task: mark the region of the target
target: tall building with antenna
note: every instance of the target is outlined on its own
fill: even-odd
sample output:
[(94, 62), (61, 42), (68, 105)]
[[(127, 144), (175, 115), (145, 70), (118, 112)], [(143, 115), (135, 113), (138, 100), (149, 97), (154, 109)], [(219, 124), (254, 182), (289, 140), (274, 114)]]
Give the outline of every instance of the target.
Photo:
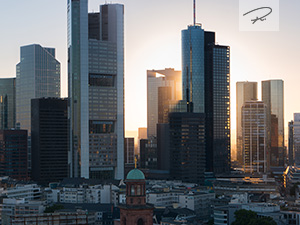
[(206, 172), (211, 172), (215, 174), (225, 173), (230, 171), (230, 46), (222, 46), (215, 43), (215, 33), (206, 31), (202, 28), (202, 24), (196, 23), (196, 5), (194, 0), (194, 4), (193, 25), (189, 25), (187, 29), (182, 30), (182, 68), (183, 100), (187, 102), (187, 112), (198, 113), (205, 113), (205, 140)]

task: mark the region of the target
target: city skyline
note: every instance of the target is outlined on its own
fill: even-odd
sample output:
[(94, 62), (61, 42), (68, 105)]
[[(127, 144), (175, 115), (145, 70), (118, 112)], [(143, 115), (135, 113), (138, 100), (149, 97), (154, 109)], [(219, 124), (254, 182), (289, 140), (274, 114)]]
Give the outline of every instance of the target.
[[(238, 27), (238, 1), (225, 1), (216, 0), (208, 2), (197, 0), (197, 22), (202, 23), (205, 30), (217, 31), (219, 44), (227, 44), (231, 46), (231, 107), (232, 113), (231, 126), (234, 133), (235, 127), (235, 81), (257, 81), (259, 85), (261, 80), (278, 79), (283, 79), (286, 85), (285, 96), (285, 129), (288, 123), (293, 117), (293, 113), (300, 111), (300, 104), (295, 104), (292, 95), (298, 89), (296, 85), (300, 79), (297, 75), (298, 47), (294, 44), (300, 35), (300, 29), (295, 25), (300, 16), (295, 13), (300, 7), (300, 3), (294, 0), (289, 0), (290, 4), (280, 4), (280, 32), (239, 32)], [(181, 59), (180, 40), (181, 30), (193, 22), (192, 13), (192, 1), (175, 0), (171, 2), (160, 2), (156, 1), (144, 2), (120, 0), (113, 3), (120, 3), (125, 5), (125, 126), (126, 130), (135, 130), (146, 125), (147, 121), (146, 92), (146, 71), (152, 69), (174, 68), (177, 70), (181, 70)], [(1, 21), (1, 26), (5, 35), (0, 46), (6, 54), (0, 54), (0, 77), (15, 77), (15, 66), (18, 62), (19, 52), (18, 47), (29, 44), (38, 43), (46, 47), (53, 47), (57, 49), (57, 57), (62, 65), (62, 96), (67, 96), (66, 28), (66, 1), (45, 1), (41, 3), (36, 0), (30, 0), (25, 3), (7, 2), (0, 10), (2, 16), (9, 19)], [(100, 3), (104, 5), (104, 1), (89, 0), (89, 11), (98, 11)], [(215, 14), (225, 15), (227, 11), (231, 11), (224, 20), (214, 18)], [(51, 9), (55, 10), (57, 16), (50, 21), (49, 18)], [(31, 35), (37, 29), (44, 31), (39, 34)], [(139, 108), (133, 108), (137, 101), (141, 103)], [(141, 29), (151, 31), (151, 35)], [(257, 99), (262, 99), (259, 91)], [(159, 4), (160, 7), (156, 7), (153, 15), (153, 8)], [(19, 18), (19, 13), (23, 20), (13, 18)], [(141, 31), (133, 30), (138, 27)], [(30, 24), (30, 28), (23, 25)], [(177, 14), (180, 8), (181, 15)], [(46, 13), (43, 9), (48, 8)], [(233, 140), (236, 135), (232, 135)]]

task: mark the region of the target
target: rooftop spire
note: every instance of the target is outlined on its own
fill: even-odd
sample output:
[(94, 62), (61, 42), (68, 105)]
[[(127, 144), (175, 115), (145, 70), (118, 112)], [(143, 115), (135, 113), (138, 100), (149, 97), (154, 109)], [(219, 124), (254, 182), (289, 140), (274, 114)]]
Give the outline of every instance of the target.
[(196, 24), (196, 2), (197, 1), (193, 0), (194, 4), (193, 5), (193, 20), (194, 18), (193, 23), (194, 27)]

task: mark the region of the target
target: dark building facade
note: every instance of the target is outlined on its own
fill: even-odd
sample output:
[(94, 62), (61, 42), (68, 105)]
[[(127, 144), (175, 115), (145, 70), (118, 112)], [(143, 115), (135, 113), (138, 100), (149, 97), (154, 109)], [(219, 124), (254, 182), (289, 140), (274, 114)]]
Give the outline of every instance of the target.
[(215, 32), (205, 32), (205, 48), (204, 46), (205, 54), (205, 98), (206, 142), (206, 171), (216, 174), (228, 173), (230, 170), (230, 99), (230, 48), (227, 46), (215, 45)]
[(0, 158), (1, 156), (0, 163), (0, 176), (8, 176), (11, 178), (19, 180), (28, 180), (27, 157), (27, 130), (0, 130)]
[(140, 167), (144, 169), (157, 169), (157, 140), (156, 138), (153, 138), (149, 139), (141, 139), (140, 142)]
[(169, 118), (170, 150), (170, 175), (172, 179), (181, 180), (185, 182), (191, 182), (201, 184), (204, 182), (205, 163), (205, 115), (202, 113), (170, 113)]
[(289, 161), (288, 165), (293, 166), (294, 164), (294, 122), (293, 120), (288, 123), (288, 160), (289, 158), (288, 163)]
[(169, 128), (169, 124), (157, 124), (157, 169), (160, 170), (170, 170), (170, 141)]
[(135, 162), (134, 145), (134, 138), (125, 138), (124, 141), (124, 159), (125, 173), (126, 175), (129, 171), (130, 170), (134, 168)]
[(52, 98), (31, 99), (31, 107), (32, 147), (32, 179), (40, 183), (56, 182), (68, 177), (68, 122), (67, 103), (67, 99)]
[(1, 78), (0, 81), (0, 129), (8, 129), (15, 128), (16, 118), (16, 78)]

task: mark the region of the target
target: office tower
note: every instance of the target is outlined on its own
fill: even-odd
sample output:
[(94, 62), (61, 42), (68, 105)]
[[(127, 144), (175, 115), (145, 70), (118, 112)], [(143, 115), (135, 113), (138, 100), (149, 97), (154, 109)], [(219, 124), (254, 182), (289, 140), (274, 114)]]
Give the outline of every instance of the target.
[(270, 162), (271, 166), (276, 167), (283, 167), (285, 162), (284, 134), (284, 84), (283, 80), (269, 80), (265, 81), (262, 81), (262, 101), (266, 104), (268, 112), (267, 124), (267, 129), (269, 136), (268, 141), (270, 148)]
[(243, 164), (243, 147), (242, 143), (243, 139), (242, 132), (242, 126), (241, 121), (242, 115), (241, 113), (242, 107), (246, 101), (255, 100), (257, 100), (257, 82), (249, 82), (245, 81), (247, 82), (237, 82), (236, 85), (236, 141), (237, 161), (241, 164)]
[(31, 99), (31, 132), (32, 166), (32, 178), (33, 180), (42, 184), (47, 184), (50, 182), (57, 182), (62, 180), (68, 176), (68, 116), (67, 107), (68, 99), (52, 98)]
[(289, 161), (288, 165), (290, 166), (293, 166), (294, 164), (294, 122), (293, 120), (288, 123), (288, 163)]
[(191, 182), (196, 183), (203, 184), (204, 180), (205, 164), (205, 115), (202, 113), (169, 113), (170, 151), (170, 173), (171, 179), (181, 180), (185, 182)]
[(181, 100), (182, 96), (181, 77), (181, 71), (176, 71), (171, 68), (163, 70), (147, 70), (147, 132), (148, 138), (156, 137), (156, 123), (165, 123), (168, 117), (169, 110), (169, 106), (172, 102)]
[(135, 151), (135, 154), (139, 154), (140, 152), (140, 140), (143, 139), (147, 139), (147, 128), (145, 127), (140, 127), (142, 128), (138, 128), (138, 144), (137, 142), (138, 148), (136, 153)]
[(294, 163), (297, 167), (298, 166), (300, 165), (300, 113), (294, 113), (293, 133), (293, 147)]
[(242, 122), (243, 144), (244, 168), (245, 173), (266, 173), (268, 170), (268, 161), (267, 157), (268, 153), (267, 142), (267, 133), (266, 129), (267, 123), (267, 108), (265, 104), (261, 101), (246, 101), (242, 109)]
[[(230, 172), (231, 157), (230, 128), (230, 46), (223, 46), (215, 44), (215, 32), (205, 32), (204, 34), (205, 48), (204, 46), (205, 54), (205, 99), (206, 143), (206, 171), (218, 174), (226, 173)], [(199, 86), (193, 85), (194, 90)], [(196, 107), (194, 102), (194, 107)]]
[(124, 141), (124, 160), (125, 172), (130, 170), (134, 168), (135, 163), (134, 146), (134, 138), (125, 138)]
[(145, 169), (149, 169), (156, 170), (157, 168), (157, 140), (156, 138), (153, 138), (149, 139), (141, 139), (140, 142), (140, 167)]
[(1, 157), (0, 166), (0, 176), (8, 176), (11, 178), (19, 180), (28, 180), (27, 158), (28, 154), (27, 153), (27, 130), (0, 130), (0, 153)]
[(163, 123), (165, 124), (157, 124), (157, 169), (160, 170), (170, 170), (170, 137), (169, 124), (167, 123)]
[(28, 134), (30, 137), (31, 127), (31, 114), (30, 110), (31, 106), (31, 99), (35, 98), (50, 97), (60, 97), (60, 63), (56, 60), (55, 55), (55, 48), (45, 48), (37, 44), (25, 46), (21, 47), (20, 57), (20, 61), (16, 67), (16, 122), (20, 128), (28, 130)]
[(72, 0), (68, 2), (69, 34), (68, 32), (69, 63), (69, 87), (70, 109), (70, 152), (69, 156), (70, 172), (70, 177), (77, 177), (111, 179), (123, 179), (124, 173), (124, 18), (124, 9), (123, 5), (117, 4), (108, 4), (100, 6), (100, 13), (92, 13), (88, 14), (87, 4), (87, 0), (82, 0), (78, 1)]
[(16, 118), (16, 78), (0, 78), (0, 128), (1, 130), (15, 128)]

